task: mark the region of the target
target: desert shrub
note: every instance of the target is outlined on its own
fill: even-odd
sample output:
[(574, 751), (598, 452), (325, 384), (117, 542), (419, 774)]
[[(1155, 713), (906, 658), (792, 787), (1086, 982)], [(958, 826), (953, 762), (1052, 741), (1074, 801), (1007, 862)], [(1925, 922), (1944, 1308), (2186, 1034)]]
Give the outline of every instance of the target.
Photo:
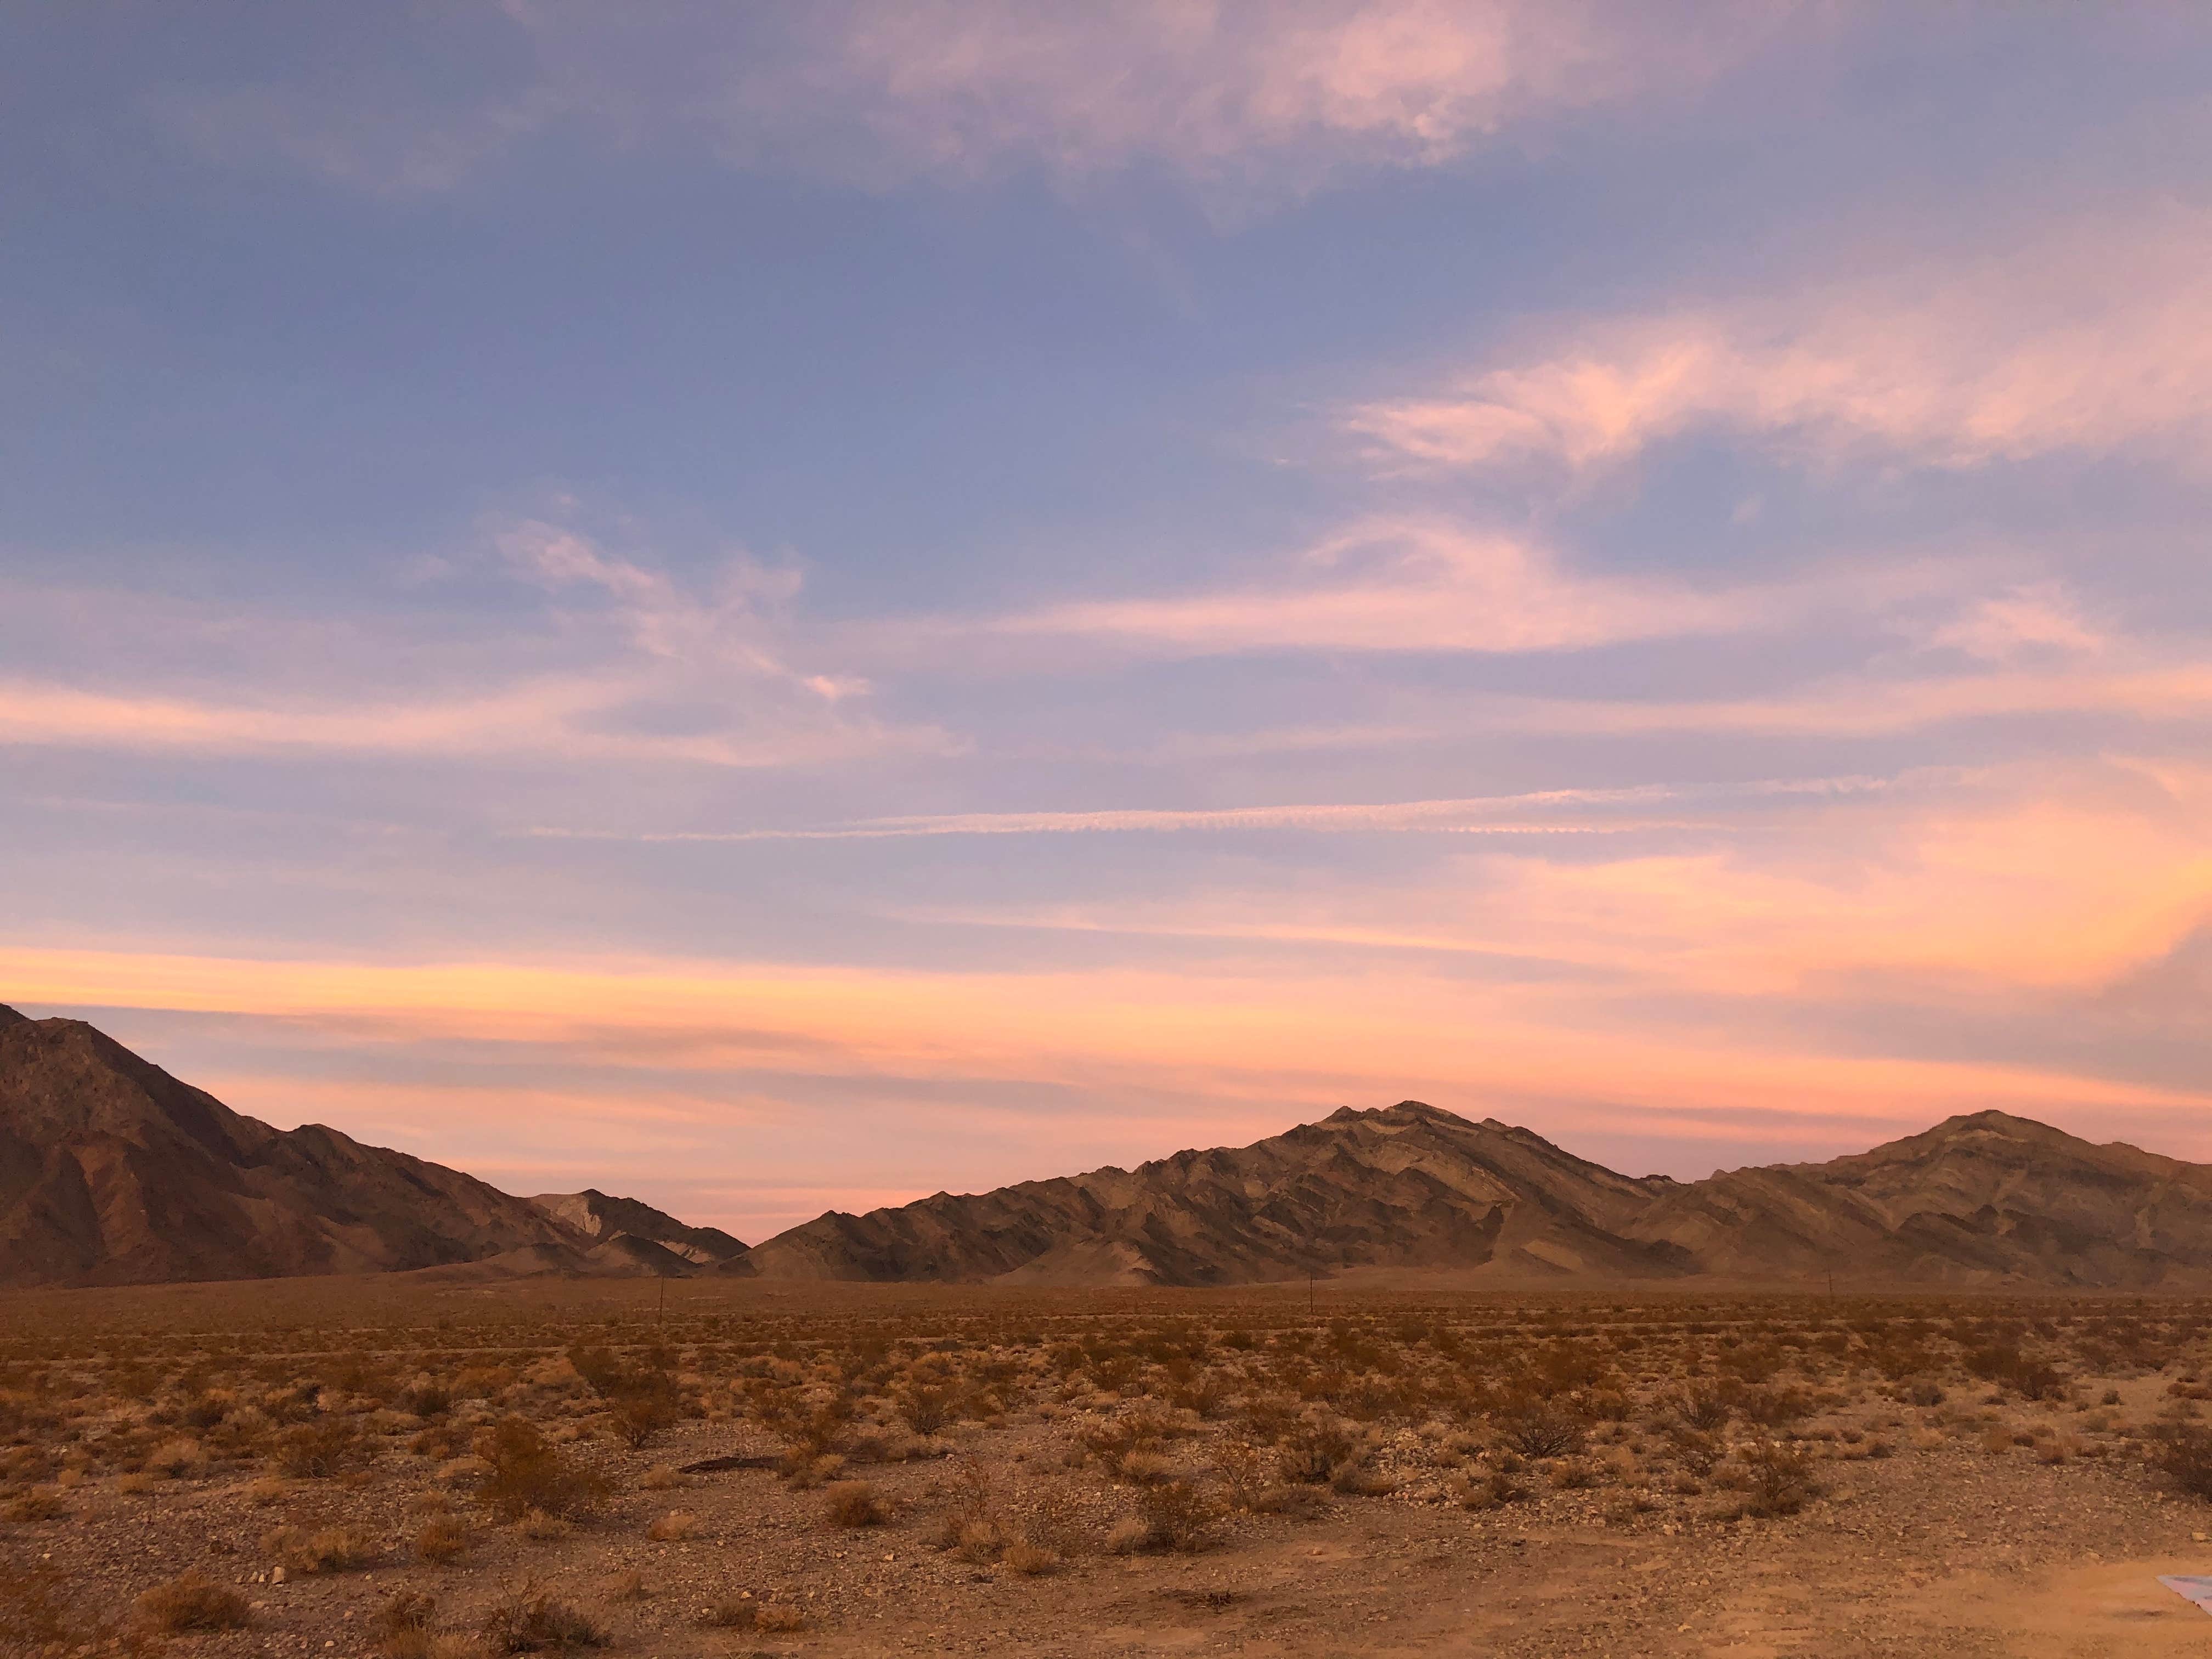
[(1060, 1565), (1061, 1557), (1054, 1550), (1026, 1540), (1016, 1540), (1001, 1553), (1001, 1564), (1009, 1571), (1022, 1577), (1037, 1577), (1049, 1574)]
[(517, 1528), (523, 1536), (534, 1541), (553, 1541), (568, 1537), (574, 1530), (573, 1523), (564, 1517), (534, 1507), (525, 1511), (517, 1522)]
[(1735, 1413), (1729, 1393), (1712, 1387), (1694, 1387), (1684, 1389), (1674, 1400), (1674, 1413), (1686, 1427), (1705, 1435), (1714, 1434), (1725, 1428)]
[(1481, 1474), (1464, 1471), (1446, 1483), (1447, 1497), (1464, 1509), (1477, 1510), (1490, 1510), (1523, 1499), (1527, 1491), (1505, 1474), (1495, 1472)]
[(1156, 1407), (1132, 1408), (1085, 1427), (1079, 1435), (1080, 1444), (1111, 1474), (1123, 1476), (1132, 1457), (1157, 1455), (1168, 1439), (1180, 1432), (1172, 1419)]
[(1743, 1457), (1748, 1474), (1747, 1491), (1749, 1512), (1764, 1516), (1796, 1515), (1816, 1492), (1810, 1458), (1796, 1448), (1771, 1444), (1753, 1449)]
[(415, 1548), (422, 1561), (434, 1565), (447, 1565), (465, 1556), (471, 1540), (467, 1527), (459, 1517), (448, 1515), (436, 1515), (425, 1519), (416, 1535)]
[(277, 1437), (272, 1460), (284, 1475), (301, 1479), (331, 1479), (364, 1465), (370, 1452), (355, 1420), (343, 1416), (324, 1416), (294, 1425)]
[(489, 1467), (476, 1496), (502, 1519), (515, 1520), (534, 1509), (556, 1517), (587, 1510), (605, 1497), (610, 1484), (595, 1472), (572, 1466), (527, 1419), (512, 1415), (476, 1436), (473, 1450)]
[(58, 1518), (68, 1513), (68, 1507), (57, 1489), (51, 1487), (37, 1487), (16, 1496), (0, 1508), (0, 1518), (11, 1522), (27, 1523)]
[(1121, 1479), (1133, 1485), (1153, 1485), (1175, 1478), (1178, 1467), (1173, 1459), (1162, 1453), (1147, 1451), (1134, 1451), (1125, 1455), (1120, 1461), (1119, 1473)]
[(825, 1491), (825, 1513), (832, 1525), (842, 1528), (862, 1528), (883, 1524), (888, 1516), (873, 1486), (866, 1480), (848, 1480), (832, 1484)]
[(426, 1382), (411, 1388), (402, 1396), (401, 1402), (404, 1408), (414, 1415), (427, 1419), (441, 1417), (452, 1409), (452, 1395), (447, 1389), (434, 1382)]
[(2064, 1396), (2065, 1378), (2048, 1363), (2023, 1352), (2015, 1344), (1996, 1343), (1967, 1352), (1963, 1361), (1968, 1371), (1978, 1378), (2011, 1389), (2030, 1401), (2054, 1400)]
[(1598, 1469), (1589, 1459), (1581, 1457), (1566, 1457), (1557, 1460), (1551, 1468), (1550, 1475), (1553, 1486), (1559, 1490), (1585, 1490), (1598, 1484)]
[(797, 1607), (765, 1600), (739, 1597), (725, 1599), (712, 1605), (701, 1617), (700, 1623), (711, 1628), (756, 1631), (763, 1633), (791, 1633), (805, 1629), (805, 1613)]
[(1136, 1519), (1143, 1524), (1143, 1535), (1131, 1547), (1151, 1551), (1196, 1553), (1211, 1547), (1219, 1540), (1220, 1505), (1190, 1480), (1175, 1480), (1138, 1489)]
[(2212, 1430), (2199, 1423), (2176, 1424), (2163, 1430), (2152, 1454), (2153, 1467), (2179, 1490), (2197, 1498), (2212, 1501)]
[(154, 1630), (165, 1634), (236, 1630), (246, 1627), (252, 1618), (247, 1595), (234, 1586), (217, 1584), (194, 1571), (140, 1594), (134, 1605), (141, 1619)]
[(302, 1528), (286, 1526), (266, 1534), (261, 1541), (264, 1553), (293, 1574), (308, 1575), (370, 1566), (380, 1558), (382, 1553), (374, 1538), (358, 1527), (341, 1526), (309, 1532)]
[(536, 1581), (526, 1581), (501, 1597), (488, 1613), (479, 1628), (487, 1647), (496, 1656), (562, 1651), (576, 1647), (595, 1648), (608, 1645), (608, 1634), (591, 1619)]
[(1316, 1416), (1304, 1419), (1284, 1433), (1276, 1448), (1277, 1472), (1283, 1480), (1292, 1483), (1321, 1484), (1329, 1481), (1334, 1471), (1353, 1457), (1360, 1448), (1351, 1426), (1332, 1417)]
[(1747, 1387), (1736, 1396), (1735, 1408), (1745, 1422), (1762, 1427), (1780, 1428), (1800, 1420), (1811, 1413), (1812, 1401), (1803, 1390), (1788, 1388)]
[(909, 1430), (917, 1435), (933, 1435), (951, 1423), (957, 1416), (959, 1401), (957, 1391), (947, 1385), (933, 1382), (920, 1382), (902, 1389), (896, 1398), (896, 1411)]
[(428, 1630), (436, 1603), (434, 1595), (402, 1588), (371, 1615), (368, 1625), (372, 1634), (382, 1639), (409, 1632)]
[(1224, 1439), (1215, 1446), (1211, 1468), (1218, 1480), (1225, 1500), (1233, 1508), (1249, 1510), (1256, 1509), (1259, 1497), (1271, 1484), (1268, 1470), (1259, 1450), (1247, 1442)]
[(608, 1349), (578, 1346), (570, 1348), (568, 1357), (572, 1365), (601, 1398), (610, 1412), (617, 1436), (632, 1449), (641, 1449), (681, 1416), (682, 1396), (666, 1352), (653, 1349), (633, 1362), (618, 1359)]
[(1571, 1456), (1582, 1452), (1588, 1441), (1587, 1425), (1578, 1415), (1550, 1401), (1527, 1404), (1500, 1417), (1495, 1423), (1500, 1440), (1515, 1452), (1528, 1458), (1553, 1458)]
[(146, 1473), (169, 1479), (179, 1479), (204, 1473), (209, 1462), (207, 1451), (197, 1440), (179, 1438), (163, 1443), (147, 1456), (143, 1466)]

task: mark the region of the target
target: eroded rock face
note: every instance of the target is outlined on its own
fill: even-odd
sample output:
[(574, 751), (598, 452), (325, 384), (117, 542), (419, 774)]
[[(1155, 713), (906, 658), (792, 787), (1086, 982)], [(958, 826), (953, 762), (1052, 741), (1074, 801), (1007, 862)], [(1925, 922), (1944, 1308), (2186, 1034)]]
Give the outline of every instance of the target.
[(651, 1271), (651, 1261), (622, 1249), (597, 1262), (588, 1254), (601, 1242), (530, 1203), (459, 1171), (394, 1151), (365, 1146), (320, 1124), (280, 1132), (176, 1079), (80, 1020), (31, 1020), (0, 1007), (0, 1285), (15, 1286), (141, 1283), (424, 1269), (507, 1259), (552, 1272)]
[(596, 1246), (610, 1246), (647, 1261), (656, 1259), (634, 1246), (649, 1243), (694, 1267), (711, 1267), (744, 1256), (749, 1247), (734, 1237), (716, 1228), (691, 1226), (640, 1200), (611, 1196), (589, 1188), (578, 1194), (535, 1195), (530, 1201), (589, 1239)]

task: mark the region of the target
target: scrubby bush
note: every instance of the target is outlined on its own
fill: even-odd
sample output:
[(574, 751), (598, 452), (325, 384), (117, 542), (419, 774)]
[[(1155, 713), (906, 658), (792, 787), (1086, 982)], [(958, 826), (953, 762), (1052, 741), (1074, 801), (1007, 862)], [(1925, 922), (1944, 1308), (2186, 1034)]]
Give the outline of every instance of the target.
[(364, 1465), (370, 1453), (358, 1426), (350, 1418), (326, 1415), (294, 1425), (277, 1437), (272, 1458), (283, 1474), (300, 1479), (332, 1479)]
[(596, 1648), (608, 1645), (608, 1633), (593, 1620), (536, 1581), (526, 1581), (500, 1599), (487, 1613), (479, 1628), (486, 1644), (495, 1656), (565, 1651), (573, 1648)]
[(1525, 1404), (1501, 1415), (1495, 1425), (1501, 1442), (1523, 1457), (1544, 1459), (1571, 1456), (1583, 1451), (1588, 1441), (1588, 1425), (1577, 1414), (1549, 1401)]
[(833, 1526), (853, 1528), (882, 1525), (888, 1517), (873, 1485), (865, 1480), (847, 1480), (830, 1485), (825, 1492), (825, 1514)]
[(244, 1592), (233, 1586), (215, 1583), (195, 1570), (140, 1594), (133, 1605), (143, 1621), (161, 1634), (228, 1631), (246, 1628), (251, 1621), (250, 1601)]
[(597, 1472), (573, 1466), (526, 1419), (511, 1415), (476, 1437), (473, 1451), (489, 1468), (477, 1492), (477, 1499), (503, 1520), (518, 1520), (533, 1509), (557, 1517), (588, 1510), (605, 1498), (610, 1488), (607, 1480)]
[(2212, 1429), (2197, 1423), (2177, 1424), (2163, 1431), (2153, 1451), (2153, 1465), (2176, 1489), (2197, 1498), (2212, 1501)]
[(416, 1534), (415, 1547), (421, 1560), (432, 1565), (448, 1565), (463, 1558), (467, 1553), (471, 1540), (466, 1525), (457, 1516), (438, 1515), (425, 1519)]

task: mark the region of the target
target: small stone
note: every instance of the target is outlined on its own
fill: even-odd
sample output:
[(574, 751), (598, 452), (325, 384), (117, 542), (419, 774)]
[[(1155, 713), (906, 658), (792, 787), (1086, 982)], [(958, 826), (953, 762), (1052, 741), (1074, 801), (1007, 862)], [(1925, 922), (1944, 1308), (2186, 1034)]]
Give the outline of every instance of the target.
[(287, 1571), (283, 1566), (278, 1565), (270, 1571), (269, 1582), (272, 1583), (282, 1583), (286, 1582)]

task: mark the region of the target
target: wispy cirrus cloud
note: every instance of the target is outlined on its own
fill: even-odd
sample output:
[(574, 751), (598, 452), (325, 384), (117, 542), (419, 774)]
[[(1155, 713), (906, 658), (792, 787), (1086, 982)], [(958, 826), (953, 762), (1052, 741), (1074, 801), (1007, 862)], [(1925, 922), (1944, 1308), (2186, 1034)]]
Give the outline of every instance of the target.
[(988, 621), (982, 627), (1002, 636), (1071, 636), (1168, 653), (1205, 654), (1278, 650), (1523, 653), (1581, 650), (1635, 641), (1724, 635), (1776, 626), (1822, 609), (1861, 611), (1958, 580), (1954, 568), (1900, 562), (1764, 582), (1702, 586), (1680, 578), (1571, 572), (1543, 547), (1437, 519), (1381, 517), (1358, 524), (1316, 546), (1268, 581), (1188, 594), (1068, 602)]
[[(934, 727), (890, 726), (870, 712), (866, 678), (796, 665), (788, 654), (799, 574), (732, 556), (695, 584), (635, 556), (623, 556), (574, 528), (542, 520), (514, 518), (485, 526), (491, 573), (508, 583), (507, 610), (477, 629), (437, 633), (419, 615), (387, 638), (365, 620), (340, 634), (278, 615), (199, 617), (192, 609), (116, 595), (24, 594), (23, 608), (68, 617), (100, 612), (114, 629), (162, 641), (171, 661), (150, 651), (83, 652), (84, 672), (0, 677), (0, 744), (272, 756), (319, 752), (360, 755), (626, 760), (740, 768), (800, 765), (890, 750), (944, 751), (953, 741)], [(179, 648), (177, 630), (198, 631)]]
[(246, 84), (173, 90), (161, 101), (166, 124), (203, 152), (227, 161), (277, 159), (354, 186), (401, 195), (449, 189), (518, 146), (556, 128), (586, 129), (617, 144), (680, 144), (738, 164), (830, 173), (873, 183), (925, 176), (969, 180), (1032, 167), (1074, 182), (1139, 163), (1160, 164), (1202, 186), (1279, 197), (1358, 168), (1437, 167), (1517, 127), (1592, 109), (1696, 91), (1822, 8), (1698, 0), (1661, 15), (1580, 0), (1147, 0), (1108, 8), (1024, 6), (1007, 0), (857, 0), (782, 10), (668, 7), (610, 10), (577, 0), (519, 0), (501, 8), (508, 28), (482, 91), (441, 103), (426, 98), (415, 76), (324, 76), (315, 86)]
[(1954, 471), (2069, 453), (2093, 457), (2135, 449), (2171, 455), (2196, 471), (2212, 462), (2212, 302), (2201, 276), (2212, 255), (2212, 216), (2173, 208), (2129, 217), (2113, 214), (2050, 228), (2021, 245), (1948, 263), (1908, 256), (1886, 275), (1805, 284), (1794, 292), (1630, 315), (1565, 319), (1535, 331), (1534, 349), (1504, 351), (1436, 391), (1369, 400), (1343, 411), (1342, 425), (1385, 468), (1491, 469), (1539, 463), (1578, 471), (1623, 463), (1667, 440), (1703, 430), (1743, 439), (1824, 466), (1858, 455), (1882, 463)]
[(1291, 830), (1320, 834), (1431, 833), (1449, 835), (1577, 835), (1641, 832), (1682, 826), (1675, 820), (1655, 820), (1633, 810), (1685, 802), (1832, 794), (1889, 787), (1890, 780), (1864, 776), (1838, 776), (1698, 786), (1657, 783), (1609, 788), (1556, 789), (1487, 797), (1368, 803), (1306, 803), (1221, 808), (1133, 809), (1057, 811), (1004, 811), (897, 817), (823, 826), (640, 831), (537, 826), (521, 833), (535, 838), (629, 841), (644, 843), (895, 839), (945, 836), (1142, 834)]

